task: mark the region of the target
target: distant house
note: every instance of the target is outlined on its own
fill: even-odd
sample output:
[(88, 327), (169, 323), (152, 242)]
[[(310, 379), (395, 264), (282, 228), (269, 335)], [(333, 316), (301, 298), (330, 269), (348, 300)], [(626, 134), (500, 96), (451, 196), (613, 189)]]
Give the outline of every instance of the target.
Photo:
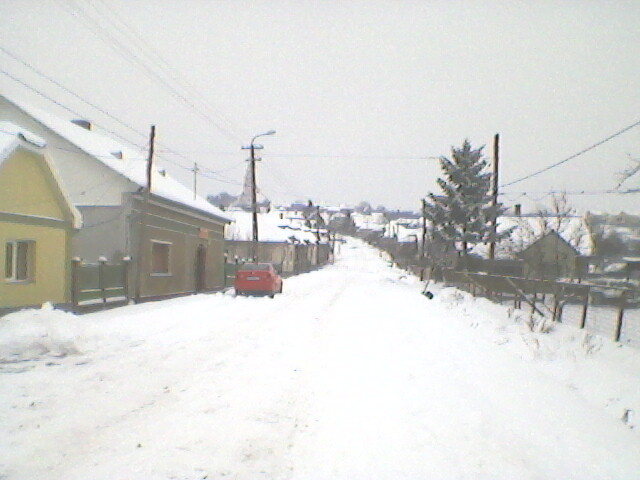
[(288, 218), (283, 215), (284, 210), (258, 213), (258, 243), (252, 242), (252, 213), (239, 210), (232, 210), (226, 213), (234, 219), (227, 229), (225, 248), (228, 263), (241, 263), (255, 257), (257, 261), (274, 263), (283, 274), (293, 274), (308, 271), (328, 262), (331, 255), (331, 249), (326, 230), (307, 227), (304, 218)]
[(574, 277), (580, 275), (578, 258), (581, 256), (578, 250), (553, 229), (536, 240), (523, 250), (516, 255), (524, 261), (525, 267), (524, 273), (526, 277), (537, 278), (547, 278)]
[[(506, 214), (498, 218), (498, 232), (512, 231), (510, 236), (497, 243), (495, 253), (496, 267), (505, 267), (507, 271), (521, 269), (523, 275), (548, 278), (555, 277), (571, 277), (582, 276), (586, 267), (584, 259), (592, 254), (593, 244), (584, 219), (576, 215), (560, 215), (536, 213), (524, 214), (519, 213), (513, 214)], [(489, 244), (476, 244), (470, 252), (484, 259), (488, 259)], [(514, 261), (521, 261), (523, 265), (517, 268)], [(492, 265), (484, 265), (489, 270), (493, 271)]]
[(48, 301), (58, 304), (64, 304), (70, 302), (71, 274), (71, 236), (81, 225), (80, 213), (71, 203), (62, 189), (54, 167), (43, 153), (46, 141), (12, 123), (0, 121), (0, 214), (0, 263), (4, 268), (0, 286), (0, 310), (39, 305)]
[(0, 96), (0, 120), (6, 120), (27, 129), (45, 140), (44, 152), (57, 170), (63, 188), (67, 191), (72, 204), (81, 212), (84, 226), (73, 237), (71, 249), (73, 256), (82, 258), (83, 262), (94, 263), (102, 257), (112, 263), (120, 262), (124, 259), (131, 259), (128, 296), (140, 300), (219, 289), (224, 286), (224, 228), (229, 220), (221, 211), (157, 168), (152, 171), (151, 192), (146, 191), (146, 152), (122, 144), (95, 131), (88, 121), (67, 120), (14, 99)]

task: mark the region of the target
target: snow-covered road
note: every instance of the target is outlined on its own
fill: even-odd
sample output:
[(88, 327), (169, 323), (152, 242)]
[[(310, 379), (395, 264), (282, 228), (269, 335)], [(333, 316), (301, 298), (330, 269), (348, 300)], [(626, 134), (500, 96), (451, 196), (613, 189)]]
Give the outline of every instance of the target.
[[(619, 410), (640, 398), (636, 351), (599, 345), (603, 360), (593, 359), (591, 343), (583, 351), (540, 345), (543, 336), (523, 335), (521, 326), (493, 323), (492, 317), (506, 316), (505, 309), (443, 288), (431, 302), (420, 294), (420, 282), (385, 263), (374, 249), (354, 241), (344, 246), (336, 264), (286, 281), (284, 294), (275, 298), (234, 298), (229, 295), (203, 295), (129, 307), (70, 319), (79, 333), (80, 354), (0, 364), (0, 479), (345, 479), (631, 479), (640, 477), (640, 435), (619, 419)], [(572, 341), (572, 332), (558, 341)]]

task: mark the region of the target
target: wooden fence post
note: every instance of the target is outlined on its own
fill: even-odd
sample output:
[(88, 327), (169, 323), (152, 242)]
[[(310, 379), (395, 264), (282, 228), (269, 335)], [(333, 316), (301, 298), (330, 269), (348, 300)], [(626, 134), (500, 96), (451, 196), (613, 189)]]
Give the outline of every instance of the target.
[(614, 339), (617, 343), (620, 339), (623, 319), (626, 302), (626, 296), (627, 292), (623, 291), (620, 296), (619, 307), (616, 326), (615, 330)]
[(589, 300), (590, 293), (590, 289), (589, 288), (584, 296), (583, 304), (583, 308), (580, 323), (580, 328), (583, 329), (585, 328), (587, 315)]
[(78, 270), (81, 262), (81, 258), (75, 256), (72, 260), (71, 285), (71, 300), (73, 311), (75, 311), (78, 305), (79, 301), (79, 293), (80, 289), (79, 282), (79, 274)]
[(560, 289), (560, 301), (558, 302), (557, 317), (557, 321), (561, 323), (562, 321), (562, 317), (564, 305), (565, 296), (564, 291), (564, 287), (563, 285)]
[(101, 294), (103, 308), (105, 308), (107, 299), (106, 298), (106, 294), (104, 274), (104, 268), (107, 261), (105, 257), (99, 257), (98, 262), (98, 283)]
[(130, 298), (129, 286), (130, 278), (130, 274), (131, 256), (125, 256), (122, 260), (124, 268), (123, 269), (123, 285), (124, 295), (128, 304)]
[(535, 313), (536, 309), (537, 293), (537, 292), (533, 294), (531, 306), (531, 312), (532, 314)]

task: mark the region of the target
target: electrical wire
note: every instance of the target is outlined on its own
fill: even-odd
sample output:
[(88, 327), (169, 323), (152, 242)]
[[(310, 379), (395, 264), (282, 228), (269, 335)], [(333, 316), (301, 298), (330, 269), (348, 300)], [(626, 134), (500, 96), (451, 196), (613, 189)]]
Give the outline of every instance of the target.
[(526, 180), (552, 169), (578, 157), (588, 152), (626, 132), (639, 125), (640, 125), (640, 119), (632, 124), (627, 126), (602, 140), (560, 161), (526, 175), (510, 182), (501, 185), (500, 188), (504, 188)]
[[(204, 96), (182, 75), (180, 71), (171, 66), (167, 60), (155, 49), (154, 49), (134, 27), (128, 24), (123, 20), (122, 15), (117, 14), (117, 8), (107, 6), (103, 0), (95, 0), (104, 7), (103, 12), (99, 12), (103, 18), (110, 23), (124, 35), (129, 35), (133, 40), (138, 42), (137, 46), (140, 51), (145, 54), (171, 79), (186, 92), (199, 99), (202, 106), (221, 119), (231, 131), (237, 132), (241, 130), (232, 120), (216, 108), (212, 107), (209, 102), (204, 100)], [(94, 2), (93, 7), (98, 12)]]
[(190, 100), (151, 67), (115, 36), (106, 29), (74, 0), (66, 0), (72, 7), (71, 15), (79, 19), (80, 15), (87, 21), (92, 24), (94, 28), (89, 29), (93, 34), (97, 36), (115, 52), (124, 59), (130, 63), (142, 69), (149, 78), (156, 81), (175, 98), (199, 115), (207, 120), (219, 131), (235, 141), (241, 142), (240, 137), (223, 126), (209, 115), (201, 110)]
[[(82, 117), (81, 114), (58, 101), (40, 91), (14, 75), (4, 70), (0, 69), (0, 73), (8, 77), (49, 101), (62, 108), (76, 117)], [(136, 146), (140, 149), (140, 146), (129, 140), (117, 133), (113, 131), (108, 129), (103, 126), (96, 123), (100, 128), (122, 140), (129, 144)]]
[(0, 45), (0, 50), (8, 56), (15, 60), (55, 85), (67, 93), (87, 104), (110, 118), (134, 133), (143, 137), (146, 138), (147, 136), (139, 131), (135, 128), (119, 119), (107, 111), (97, 105), (86, 100), (58, 81), (35, 67), (31, 64), (22, 59), (4, 47)]
[[(17, 58), (17, 56), (11, 55), (14, 58), (30, 68), (36, 73), (61, 88), (86, 104), (108, 115), (120, 124), (128, 128), (141, 136), (146, 137), (146, 135), (136, 130), (128, 124), (90, 102), (51, 77), (41, 72), (27, 62)], [(49, 96), (12, 74), (1, 69), (0, 72), (20, 84), (42, 97), (56, 105), (62, 108), (76, 117), (82, 118), (83, 115)], [(166, 157), (167, 152), (184, 159), (191, 164), (191, 160), (183, 154), (165, 146), (158, 151), (157, 159), (174, 165), (185, 170), (192, 170), (192, 166), (185, 165), (175, 160)], [(108, 129), (103, 125), (96, 122), (91, 122), (106, 132), (118, 138), (126, 143), (142, 150), (142, 147), (112, 130)], [(65, 151), (74, 151), (69, 149), (65, 149), (61, 147), (49, 147)], [(98, 158), (113, 158), (112, 155), (103, 156), (95, 155)], [(215, 173), (216, 171), (204, 166), (202, 168)]]

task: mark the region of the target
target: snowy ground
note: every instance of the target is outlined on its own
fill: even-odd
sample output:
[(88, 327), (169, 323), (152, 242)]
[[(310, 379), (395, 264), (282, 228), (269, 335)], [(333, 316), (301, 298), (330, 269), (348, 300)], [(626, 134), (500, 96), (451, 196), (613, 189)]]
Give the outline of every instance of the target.
[(275, 299), (204, 295), (128, 307), (79, 317), (46, 310), (16, 314), (0, 321), (0, 479), (313, 479), (631, 479), (640, 477), (640, 352), (560, 324), (551, 333), (532, 333), (524, 323), (525, 315), (454, 290), (435, 287), (433, 301), (420, 295), (420, 282), (387, 265), (375, 250), (355, 241), (343, 246), (335, 266), (286, 280), (285, 293)]

